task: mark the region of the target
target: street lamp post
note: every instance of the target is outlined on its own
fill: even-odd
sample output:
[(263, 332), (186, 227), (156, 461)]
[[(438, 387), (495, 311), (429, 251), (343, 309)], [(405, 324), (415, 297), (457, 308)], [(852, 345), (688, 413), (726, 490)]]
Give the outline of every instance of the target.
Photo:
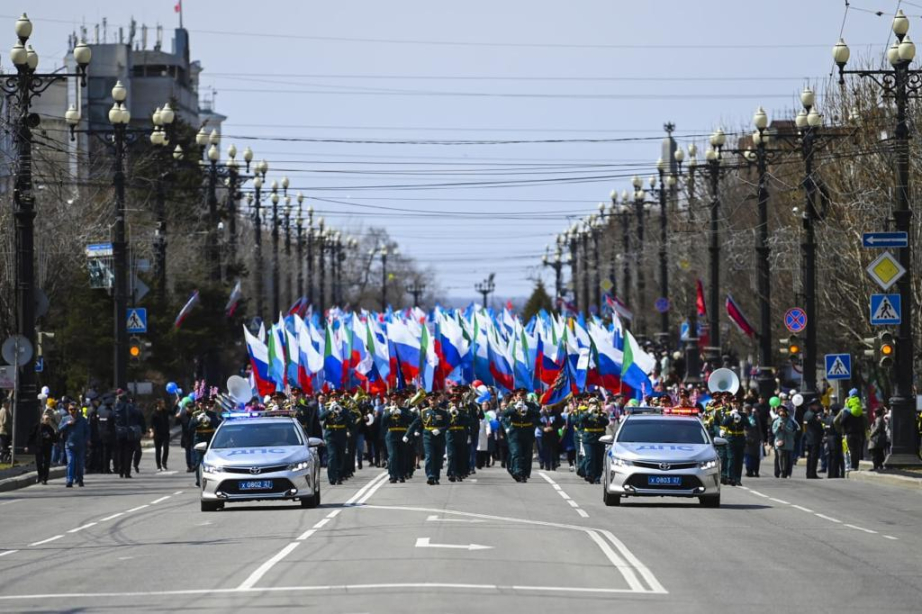
[[(12, 131), (17, 155), (13, 198), (15, 233), (14, 247), (16, 256), (14, 273), (16, 332), (35, 346), (35, 303), (34, 238), (35, 198), (32, 177), (32, 130), (40, 124), (40, 116), (31, 112), (32, 101), (55, 83), (72, 77), (79, 78), (80, 87), (85, 86), (86, 71), (92, 56), (90, 47), (82, 40), (72, 51), (77, 64), (77, 73), (37, 73), (39, 56), (27, 42), (32, 32), (32, 24), (25, 13), (16, 21), (15, 30), (18, 41), (9, 54), (17, 73), (0, 81), (0, 87), (10, 103), (13, 122)], [(27, 366), (19, 372), (18, 387), (15, 397), (15, 423), (14, 441), (16, 446), (22, 447), (39, 419), (35, 370)]]
[(636, 221), (637, 248), (633, 255), (633, 263), (636, 271), (637, 285), (637, 291), (636, 316), (638, 320), (638, 330), (641, 335), (646, 335), (646, 294), (644, 270), (642, 264), (642, 259), (644, 243), (644, 230), (645, 212), (649, 210), (651, 203), (646, 201), (646, 193), (643, 189), (643, 180), (636, 174), (632, 179), (632, 184), (634, 188), (634, 205)]
[[(631, 278), (631, 265), (630, 252), (631, 248), (630, 235), (630, 195), (628, 190), (623, 190), (621, 196), (621, 202), (617, 204), (617, 210), (620, 220), (622, 232), (622, 275), (621, 284), (622, 300), (630, 306), (630, 295), (632, 287)], [(617, 191), (613, 190), (611, 194), (613, 207), (616, 205)]]
[(284, 197), (283, 218), (283, 226), (285, 237), (284, 241), (285, 261), (285, 281), (286, 301), (290, 306), (294, 301), (292, 296), (292, 271), (291, 248), (291, 221), (292, 209), (290, 196)]
[(269, 167), (264, 159), (256, 164), (256, 175), (253, 182), (254, 188), (254, 198), (252, 203), (254, 208), (253, 220), (255, 261), (254, 268), (256, 291), (256, 316), (261, 319), (265, 318), (264, 307), (264, 264), (262, 250), (262, 225), (261, 212), (261, 192), (265, 181), (265, 177)]
[[(658, 197), (660, 209), (660, 241), (659, 252), (660, 284), (660, 298), (669, 301), (668, 266), (667, 236), (668, 226), (668, 207), (667, 182), (671, 179), (674, 183), (675, 179), (672, 175), (665, 176), (666, 165), (661, 157), (657, 163), (657, 168), (659, 179)], [(670, 307), (660, 310), (660, 331), (658, 336), (665, 347), (670, 335), (669, 326), (669, 315)], [(651, 190), (655, 189), (656, 177), (650, 177)]]
[(591, 304), (595, 304), (597, 309), (597, 313), (601, 314), (602, 310), (601, 287), (601, 278), (600, 274), (601, 264), (599, 253), (599, 238), (602, 228), (602, 219), (594, 214), (589, 216), (587, 223), (587, 230), (590, 236), (592, 242), (593, 258), (593, 277), (592, 300), (587, 297), (587, 301), (591, 300)]
[(155, 270), (157, 278), (157, 296), (162, 306), (166, 298), (167, 272), (166, 257), (167, 253), (166, 184), (170, 177), (173, 166), (181, 162), (184, 154), (181, 146), (177, 144), (170, 157), (168, 153), (168, 146), (172, 143), (174, 136), (173, 125), (175, 114), (168, 102), (162, 107), (158, 107), (152, 115), (154, 130), (150, 136), (150, 142), (154, 147), (158, 164), (155, 186), (156, 203), (155, 207), (156, 225), (154, 244), (155, 262)]
[(492, 274), (482, 282), (478, 282), (475, 286), (476, 291), (482, 295), (483, 299), (483, 308), (486, 309), (488, 305), (488, 296), (495, 290), (494, 275)]
[[(701, 382), (701, 356), (699, 347), (697, 293), (696, 300), (690, 302), (688, 306), (688, 331), (685, 343), (686, 367), (684, 382), (688, 384), (697, 384)], [(688, 146), (689, 158), (687, 165), (688, 171), (687, 191), (688, 195), (688, 210), (689, 222), (693, 221), (693, 211), (695, 199), (695, 185), (694, 178), (697, 167), (697, 147), (693, 144)], [(682, 166), (685, 156), (683, 149), (677, 148), (674, 155), (677, 166), (678, 173), (682, 174)], [(670, 175), (668, 179), (671, 186), (675, 185), (677, 180), (676, 176)]]
[(313, 220), (314, 210), (312, 206), (309, 206), (307, 211), (308, 215), (308, 224), (306, 233), (307, 245), (307, 270), (306, 291), (307, 300), (309, 305), (313, 305), (314, 295), (314, 227)]
[(297, 193), (297, 200), (298, 204), (296, 216), (296, 251), (297, 273), (297, 294), (299, 298), (304, 297), (304, 274), (303, 245), (303, 228), (302, 224), (303, 220), (303, 194)]
[(592, 302), (589, 289), (590, 267), (589, 265), (590, 255), (589, 247), (590, 233), (585, 224), (583, 229), (579, 231), (579, 235), (582, 253), (581, 262), (581, 272), (582, 292), (583, 300), (581, 304), (583, 312), (587, 315), (589, 314)]
[(420, 304), (420, 298), (426, 290), (426, 285), (417, 280), (415, 280), (411, 283), (407, 284), (406, 289), (406, 293), (413, 295), (413, 306), (417, 308)]
[[(227, 197), (228, 223), (228, 266), (236, 265), (237, 255), (237, 204), (240, 197), (239, 187), (248, 178), (241, 175), (239, 164), (235, 159), (236, 147), (232, 144), (228, 151), (228, 161), (226, 165), (227, 184), (228, 188)], [(253, 153), (250, 147), (246, 147), (243, 155), (247, 173), (249, 173)]]
[(723, 130), (719, 128), (708, 137), (710, 145), (705, 154), (711, 197), (709, 207), (708, 254), (709, 260), (708, 299), (708, 329), (710, 346), (705, 349), (705, 355), (711, 368), (718, 366), (721, 356), (721, 333), (719, 325), (720, 293), (720, 243), (719, 234), (720, 212), (720, 197), (719, 190), (721, 170), (721, 152), (727, 138)]
[(216, 190), (217, 180), (217, 162), (220, 156), (219, 148), (220, 138), (216, 130), (212, 130), (208, 138), (207, 158), (210, 166), (210, 171), (208, 175), (207, 200), (208, 223), (206, 253), (206, 260), (209, 264), (211, 279), (216, 282), (221, 279), (220, 260), (217, 235), (219, 220), (218, 206)]
[(555, 275), (555, 305), (561, 296), (562, 290), (562, 271), (564, 264), (562, 260), (562, 254), (560, 242), (558, 241), (553, 259), (550, 259), (547, 252), (544, 255), (542, 259), (542, 265), (553, 268)]
[[(272, 256), (272, 276), (273, 292), (272, 297), (273, 313), (272, 317), (275, 318), (279, 314), (281, 309), (280, 298), (280, 273), (279, 250), (279, 216), (278, 205), (280, 198), (278, 191), (279, 185), (278, 181), (273, 180), (271, 185), (272, 221), (271, 235), (273, 255)], [(287, 197), (287, 178), (283, 178), (283, 191)]]
[(841, 38), (832, 51), (839, 70), (840, 84), (844, 84), (844, 75), (849, 74), (872, 79), (880, 86), (885, 97), (894, 98), (896, 105), (896, 123), (894, 137), (894, 149), (896, 161), (896, 204), (893, 214), (896, 231), (905, 232), (909, 240), (906, 247), (899, 250), (899, 261), (907, 272), (896, 282), (903, 308), (902, 318), (898, 327), (894, 373), (893, 395), (890, 399), (892, 440), (890, 452), (885, 462), (887, 466), (918, 466), (921, 462), (918, 454), (919, 446), (915, 424), (914, 381), (913, 320), (914, 297), (912, 291), (913, 276), (912, 251), (912, 210), (910, 186), (910, 155), (909, 148), (910, 126), (907, 120), (907, 106), (910, 96), (915, 96), (922, 88), (922, 71), (909, 68), (917, 50), (908, 36), (909, 20), (900, 9), (892, 22), (892, 29), (897, 39), (886, 53), (893, 70), (845, 70), (851, 52)]
[(388, 248), (386, 246), (380, 250), (382, 265), (382, 297), (381, 301), (382, 305), (382, 311), (385, 311), (387, 307), (387, 260), (389, 252)]
[(773, 395), (775, 388), (774, 372), (772, 366), (771, 287), (770, 250), (768, 232), (768, 204), (769, 200), (767, 166), (770, 153), (766, 147), (771, 137), (766, 130), (768, 126), (768, 117), (760, 106), (753, 116), (753, 123), (756, 129), (752, 136), (756, 148), (748, 158), (755, 160), (758, 175), (757, 184), (757, 196), (758, 222), (756, 230), (756, 242), (758, 291), (760, 308), (759, 361), (759, 369), (756, 377), (760, 396), (767, 398)]
[(575, 310), (579, 311), (581, 304), (579, 300), (579, 284), (578, 277), (580, 268), (578, 250), (578, 233), (573, 226), (565, 234), (569, 248), (570, 253), (571, 285), (573, 293), (573, 305)]
[(318, 284), (318, 305), (320, 314), (325, 314), (326, 299), (325, 280), (326, 276), (325, 263), (326, 235), (324, 218), (320, 217), (318, 224), (318, 229), (316, 245), (318, 257), (318, 271), (319, 275)]

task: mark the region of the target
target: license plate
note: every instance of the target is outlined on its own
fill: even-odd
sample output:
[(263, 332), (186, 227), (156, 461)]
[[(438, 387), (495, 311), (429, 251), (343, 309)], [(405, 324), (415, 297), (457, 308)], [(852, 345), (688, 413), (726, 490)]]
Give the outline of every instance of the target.
[(674, 486), (680, 486), (682, 483), (682, 477), (652, 476), (648, 476), (648, 485), (653, 486), (659, 486), (663, 485)]
[(272, 480), (255, 480), (253, 481), (240, 481), (238, 484), (240, 491), (249, 490), (265, 490), (270, 489), (274, 486)]

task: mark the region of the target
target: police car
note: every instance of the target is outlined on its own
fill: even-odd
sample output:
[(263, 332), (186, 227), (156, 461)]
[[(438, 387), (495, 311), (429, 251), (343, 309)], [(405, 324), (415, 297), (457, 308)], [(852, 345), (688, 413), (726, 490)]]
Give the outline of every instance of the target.
[(317, 448), (324, 443), (321, 439), (307, 437), (296, 419), (287, 415), (266, 417), (266, 412), (243, 413), (238, 415), (229, 415), (219, 426), (209, 444), (201, 443), (195, 446), (196, 451), (205, 452), (202, 465), (201, 511), (221, 510), (227, 502), (270, 500), (300, 500), (301, 506), (311, 508), (320, 505), (320, 462)]
[(727, 441), (719, 438), (712, 439), (697, 416), (674, 415), (662, 415), (658, 410), (633, 408), (632, 413), (624, 417), (616, 434), (599, 439), (608, 446), (605, 455), (603, 477), (603, 501), (608, 506), (619, 506), (622, 497), (697, 497), (702, 505), (709, 507), (720, 507), (720, 462), (715, 446), (727, 445)]

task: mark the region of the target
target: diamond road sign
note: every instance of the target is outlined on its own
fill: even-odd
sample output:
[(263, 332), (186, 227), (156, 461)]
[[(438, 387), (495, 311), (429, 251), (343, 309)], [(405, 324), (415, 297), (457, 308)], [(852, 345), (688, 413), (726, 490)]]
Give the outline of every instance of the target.
[(138, 334), (147, 332), (147, 312), (146, 308), (133, 308), (128, 309), (126, 327), (128, 333)]
[(900, 324), (901, 320), (901, 295), (897, 294), (872, 294), (870, 298), (870, 323), (873, 325), (893, 325)]
[(850, 354), (825, 354), (826, 380), (838, 380), (851, 378), (851, 358)]
[(908, 247), (908, 232), (870, 232), (862, 234), (862, 243), (863, 247), (872, 248), (903, 248)]
[(906, 273), (905, 269), (891, 253), (888, 251), (883, 253), (870, 264), (866, 270), (873, 280), (885, 291), (891, 287)]

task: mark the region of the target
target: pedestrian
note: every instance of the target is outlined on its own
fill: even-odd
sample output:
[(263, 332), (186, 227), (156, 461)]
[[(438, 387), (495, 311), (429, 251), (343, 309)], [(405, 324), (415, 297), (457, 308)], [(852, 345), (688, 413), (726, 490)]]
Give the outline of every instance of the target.
[(543, 407), (540, 414), (538, 430), (540, 433), (542, 441), (540, 451), (539, 464), (542, 469), (556, 471), (559, 464), (559, 430), (562, 425), (562, 419), (558, 413), (549, 407)]
[(136, 473), (140, 472), (139, 466), (142, 455), (141, 441), (147, 431), (147, 429), (143, 413), (134, 403), (132, 403), (131, 422), (133, 450), (132, 455), (134, 468)]
[(408, 447), (404, 441), (406, 431), (412, 421), (412, 414), (408, 408), (401, 408), (396, 404), (397, 398), (395, 394), (392, 405), (386, 406), (382, 414), (381, 427), (385, 434), (385, 443), (387, 447), (387, 467), (390, 483), (404, 483), (407, 475), (407, 461)]
[(319, 417), (323, 424), (324, 432), (324, 437), (326, 444), (328, 478), (330, 485), (342, 485), (344, 457), (347, 452), (347, 430), (352, 427), (352, 417), (351, 413), (334, 400), (331, 394), (331, 402), (321, 404)]
[(814, 399), (808, 406), (804, 414), (804, 432), (803, 439), (805, 452), (807, 457), (806, 470), (806, 479), (819, 479), (817, 471), (823, 446), (824, 434), (824, 428), (821, 415), (822, 407), (819, 401)]
[(842, 420), (842, 430), (845, 436), (849, 454), (849, 470), (858, 470), (860, 461), (863, 457), (866, 436), (868, 425), (859, 394), (858, 389), (854, 388), (850, 390)]
[(34, 428), (28, 437), (26, 451), (34, 453), (38, 477), (37, 483), (47, 484), (50, 470), (52, 450), (58, 438), (57, 431), (54, 427), (52, 418), (48, 415), (43, 415), (39, 423)]
[(795, 442), (796, 423), (789, 417), (787, 407), (781, 404), (777, 409), (778, 417), (773, 421), (772, 429), (775, 457), (774, 472), (775, 478), (789, 478), (792, 470), (792, 458)]
[(875, 412), (875, 418), (869, 436), (869, 450), (871, 451), (873, 466), (872, 471), (879, 471), (883, 468), (886, 451), (889, 444), (887, 433), (887, 426), (885, 418), (887, 411), (886, 407), (878, 407)]
[(87, 445), (90, 438), (90, 431), (88, 422), (83, 416), (76, 402), (71, 401), (67, 404), (68, 418), (63, 421), (61, 427), (61, 435), (65, 442), (65, 450), (67, 459), (66, 480), (65, 486), (70, 489), (75, 482), (80, 488), (84, 486), (84, 467)]
[(837, 403), (833, 403), (830, 407), (830, 412), (824, 421), (824, 432), (826, 440), (827, 458), (827, 468), (826, 475), (827, 479), (844, 478), (844, 458), (842, 441), (841, 422), (840, 416), (845, 410)]
[(763, 431), (758, 413), (754, 407), (750, 404), (745, 404), (743, 408), (743, 423), (745, 435), (744, 461), (746, 469), (746, 477), (751, 477), (758, 478), (760, 470), (761, 458), (763, 450), (763, 444), (762, 435)]
[(85, 397), (84, 414), (88, 422), (90, 429), (90, 440), (87, 458), (86, 473), (102, 473), (102, 448), (100, 436), (99, 407), (99, 399), (94, 395)]
[(9, 456), (9, 452), (12, 438), (12, 414), (10, 408), (10, 399), (5, 399), (0, 406), (0, 457), (5, 459)]
[(540, 414), (540, 408), (534, 403), (525, 401), (525, 389), (518, 389), (514, 391), (515, 397), (511, 406), (507, 407), (504, 417), (507, 422), (507, 429), (510, 461), (507, 468), (515, 480), (522, 483), (526, 482), (531, 474), (535, 431)]
[(135, 423), (133, 405), (130, 401), (127, 392), (119, 388), (116, 392), (116, 403), (113, 411), (115, 427), (116, 451), (116, 467), (121, 478), (131, 478), (131, 467), (134, 450), (134, 441), (135, 431), (132, 427)]
[(115, 420), (112, 405), (112, 397), (107, 395), (101, 399), (99, 408), (97, 410), (101, 451), (100, 466), (100, 472), (111, 475), (114, 462), (115, 471), (119, 471), (118, 466), (116, 440)]
[(604, 445), (598, 440), (604, 435), (609, 419), (600, 406), (597, 399), (590, 399), (587, 410), (582, 413), (580, 420), (580, 425), (583, 436), (583, 444), (585, 452), (584, 477), (591, 484), (599, 484), (602, 475), (604, 458)]
[(436, 485), (440, 484), (440, 478), (446, 447), (445, 439), (451, 416), (445, 409), (431, 405), (421, 409), (406, 433), (405, 438), (409, 441), (421, 436), (423, 444), (425, 460), (425, 470), (428, 485)]
[(192, 411), (194, 406), (190, 397), (184, 397), (178, 402), (175, 418), (180, 427), (180, 444), (184, 451), (184, 459), (186, 463), (186, 472), (190, 473), (195, 471), (195, 464), (193, 444), (194, 432), (194, 425), (192, 421)]
[(165, 471), (169, 469), (167, 465), (169, 455), (170, 433), (171, 426), (173, 419), (171, 414), (167, 409), (165, 401), (161, 399), (155, 403), (154, 410), (151, 417), (151, 426), (150, 433), (154, 441), (156, 466), (158, 471)]
[(493, 443), (492, 438), (493, 433), (490, 424), (491, 420), (489, 415), (487, 414), (489, 406), (488, 402), (483, 402), (481, 415), (483, 416), (479, 421), (476, 451), (477, 449), (477, 457), (476, 468), (479, 469), (489, 466)]

